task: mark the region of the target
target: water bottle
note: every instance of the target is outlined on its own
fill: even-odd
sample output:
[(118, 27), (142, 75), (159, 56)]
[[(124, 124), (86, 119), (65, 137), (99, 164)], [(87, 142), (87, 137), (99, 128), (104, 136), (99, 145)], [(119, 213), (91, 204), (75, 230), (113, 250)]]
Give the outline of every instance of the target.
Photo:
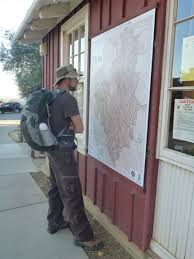
[(40, 131), (42, 138), (44, 147), (45, 146), (50, 146), (54, 145), (56, 140), (54, 140), (53, 136), (48, 127), (46, 123), (40, 123), (39, 126)]

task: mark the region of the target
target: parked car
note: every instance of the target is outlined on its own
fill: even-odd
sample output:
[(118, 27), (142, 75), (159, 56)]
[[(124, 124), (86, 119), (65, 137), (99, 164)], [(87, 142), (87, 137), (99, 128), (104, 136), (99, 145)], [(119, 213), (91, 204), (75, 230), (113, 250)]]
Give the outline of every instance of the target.
[(4, 103), (0, 104), (0, 113), (11, 112), (15, 112), (20, 113), (22, 111), (23, 107), (20, 103), (16, 102), (7, 102), (9, 103)]

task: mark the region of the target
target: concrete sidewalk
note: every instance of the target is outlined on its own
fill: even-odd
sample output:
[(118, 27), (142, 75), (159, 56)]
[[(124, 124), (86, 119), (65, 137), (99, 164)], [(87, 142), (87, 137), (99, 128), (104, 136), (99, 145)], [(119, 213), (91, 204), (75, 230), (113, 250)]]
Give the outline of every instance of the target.
[(28, 147), (17, 144), (10, 140), (7, 134), (11, 127), (0, 126), (0, 209), (0, 258), (5, 259), (87, 259), (87, 256), (83, 250), (73, 245), (73, 237), (71, 233), (68, 229), (60, 231), (54, 235), (50, 235), (46, 232), (47, 224), (46, 218), (48, 206), (47, 203), (47, 199), (34, 181), (29, 173), (37, 171), (29, 155)]

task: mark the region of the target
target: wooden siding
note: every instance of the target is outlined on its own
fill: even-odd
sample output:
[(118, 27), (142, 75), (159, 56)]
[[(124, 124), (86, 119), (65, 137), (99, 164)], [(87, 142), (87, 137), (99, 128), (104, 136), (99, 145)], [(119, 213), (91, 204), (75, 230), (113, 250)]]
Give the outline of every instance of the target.
[(145, 186), (143, 189), (120, 175), (116, 172), (89, 156), (87, 156), (85, 180), (86, 185), (85, 187), (87, 196), (112, 220), (112, 223), (119, 227), (128, 237), (129, 241), (133, 241), (140, 249), (144, 250), (149, 247), (150, 241), (152, 236), (154, 212), (156, 185), (157, 179), (158, 163), (155, 158), (156, 148), (156, 140), (158, 120), (159, 98), (161, 83), (161, 69), (163, 48), (166, 5), (166, 0), (156, 1), (149, 1), (142, 0), (134, 1), (124, 0), (120, 1), (114, 0), (92, 0), (90, 10), (90, 39), (120, 24), (153, 8), (157, 8), (156, 19), (156, 26), (155, 43), (153, 67), (152, 78), (149, 124), (148, 135), (146, 169)]
[(126, 21), (127, 20), (131, 19), (153, 8), (158, 7), (159, 11), (161, 7), (162, 6), (166, 5), (166, 0), (138, 0), (134, 1), (128, 0), (91, 0), (91, 10), (90, 15), (91, 13), (90, 26), (90, 36), (93, 37), (101, 33)]
[(53, 83), (55, 82), (56, 76), (56, 72), (55, 74), (56, 69), (59, 65), (59, 43), (60, 27), (58, 26), (48, 34), (43, 40), (43, 41), (47, 43), (47, 56), (46, 54), (43, 58), (43, 72), (44, 70), (43, 79), (43, 86), (47, 88), (48, 90), (52, 90), (53, 88)]
[[(194, 233), (194, 174), (186, 170), (170, 164), (161, 161), (159, 167), (159, 174), (158, 179), (157, 194), (155, 214), (155, 218), (153, 236), (153, 240), (158, 244), (157, 251), (163, 259), (164, 249), (170, 254), (164, 258), (172, 258), (169, 256), (179, 259), (190, 259), (194, 258), (194, 245), (193, 241)], [(154, 244), (152, 248), (153, 250), (156, 246)]]

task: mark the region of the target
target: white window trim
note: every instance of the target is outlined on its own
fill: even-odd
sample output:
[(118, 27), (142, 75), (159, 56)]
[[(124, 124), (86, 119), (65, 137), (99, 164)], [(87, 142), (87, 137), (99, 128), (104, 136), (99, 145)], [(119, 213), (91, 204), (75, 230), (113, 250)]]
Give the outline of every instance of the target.
[(77, 13), (65, 23), (61, 26), (61, 37), (60, 35), (61, 42), (60, 47), (61, 45), (60, 54), (60, 64), (61, 66), (65, 64), (65, 61), (67, 57), (67, 47), (65, 51), (63, 46), (67, 45), (68, 40), (66, 34), (71, 33), (74, 29), (83, 24), (85, 24), (85, 59), (84, 63), (85, 67), (84, 78), (83, 109), (83, 118), (84, 130), (83, 134), (77, 134), (76, 136), (78, 140), (78, 147), (78, 151), (84, 154), (86, 154), (87, 149), (86, 144), (86, 137), (87, 131), (86, 133), (87, 127), (87, 102), (88, 82), (88, 45), (89, 29), (88, 31), (89, 25), (88, 15), (89, 11), (89, 4), (85, 6)]
[(168, 129), (169, 122), (170, 116), (170, 110), (171, 94), (168, 89), (170, 84), (172, 73), (173, 56), (174, 50), (175, 28), (173, 24), (176, 14), (178, 0), (168, 0), (167, 8), (166, 23), (165, 41), (164, 50), (163, 60), (162, 77), (162, 83), (160, 104), (159, 121), (158, 133), (157, 146), (157, 158), (159, 159), (194, 172), (194, 157), (172, 150), (167, 148), (168, 134), (169, 134)]

